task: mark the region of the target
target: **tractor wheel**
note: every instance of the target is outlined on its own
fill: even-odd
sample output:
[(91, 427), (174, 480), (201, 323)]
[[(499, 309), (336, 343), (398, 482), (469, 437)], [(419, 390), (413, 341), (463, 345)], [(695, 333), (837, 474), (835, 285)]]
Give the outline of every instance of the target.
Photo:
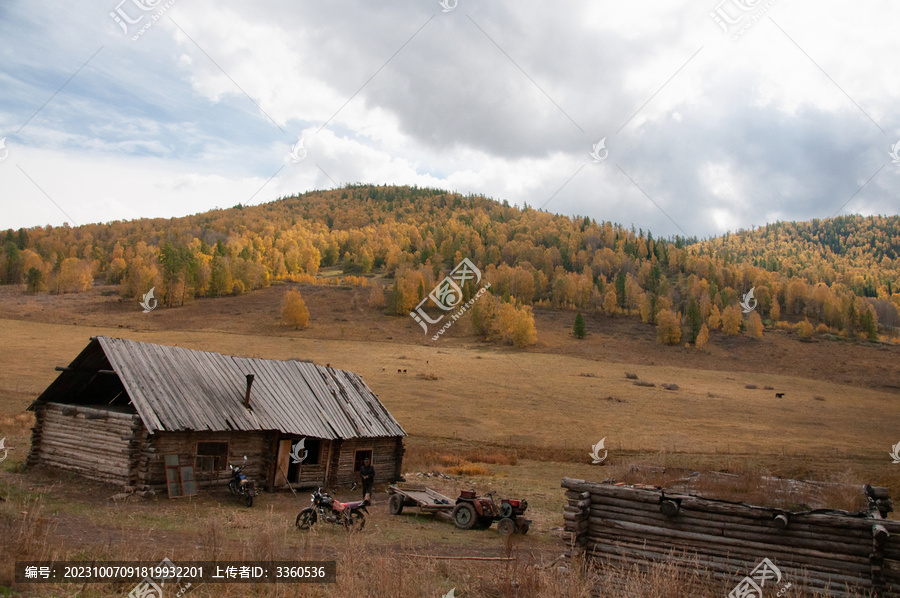
[(502, 503), (499, 509), (499, 515), (503, 518), (512, 518), (514, 513), (513, 506), (509, 503)]
[(520, 533), (524, 535), (528, 533), (531, 524), (525, 523), (523, 524), (522, 524), (519, 530)]
[(393, 494), (389, 501), (389, 512), (393, 515), (399, 515), (402, 513), (404, 505), (404, 497), (399, 494)]
[(453, 510), (452, 515), (453, 522), (459, 529), (466, 530), (472, 529), (478, 520), (474, 507), (469, 503), (463, 502), (456, 505)]
[(508, 536), (516, 532), (516, 524), (512, 519), (508, 518), (502, 518), (498, 523), (497, 528), (499, 533), (504, 536)]

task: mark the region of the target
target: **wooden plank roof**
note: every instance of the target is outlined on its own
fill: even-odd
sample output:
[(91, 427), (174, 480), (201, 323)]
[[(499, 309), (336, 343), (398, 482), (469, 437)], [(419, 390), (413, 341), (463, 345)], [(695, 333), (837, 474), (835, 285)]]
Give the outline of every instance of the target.
[[(86, 348), (30, 407), (46, 402), (66, 402), (76, 387), (85, 383), (101, 369), (114, 369), (148, 431), (186, 431), (271, 430), (326, 439), (406, 436), (404, 430), (360, 377), (352, 372), (302, 362), (240, 357), (109, 337), (94, 337)], [(255, 375), (250, 395), (250, 410), (243, 405), (247, 374)]]

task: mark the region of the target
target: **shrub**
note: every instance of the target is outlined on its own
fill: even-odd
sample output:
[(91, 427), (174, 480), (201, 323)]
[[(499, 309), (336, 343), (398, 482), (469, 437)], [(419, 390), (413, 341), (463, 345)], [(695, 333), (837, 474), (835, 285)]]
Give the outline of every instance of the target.
[(658, 323), (657, 328), (657, 336), (660, 342), (671, 345), (679, 345), (681, 338), (681, 329), (679, 320), (675, 313), (667, 309), (660, 312), (657, 319)]
[(803, 320), (797, 324), (796, 328), (798, 333), (799, 338), (803, 339), (807, 339), (811, 337), (813, 333), (813, 328), (811, 324), (808, 320)]
[(471, 463), (467, 461), (463, 461), (460, 464), (444, 468), (446, 472), (452, 475), (463, 476), (483, 476), (490, 475), (490, 470), (482, 465)]
[(308, 326), (310, 316), (309, 311), (299, 291), (291, 289), (286, 292), (284, 296), (282, 308), (282, 320), (287, 325), (304, 328)]
[(386, 301), (383, 288), (378, 284), (374, 284), (369, 294), (368, 303), (370, 307), (381, 309), (386, 308)]

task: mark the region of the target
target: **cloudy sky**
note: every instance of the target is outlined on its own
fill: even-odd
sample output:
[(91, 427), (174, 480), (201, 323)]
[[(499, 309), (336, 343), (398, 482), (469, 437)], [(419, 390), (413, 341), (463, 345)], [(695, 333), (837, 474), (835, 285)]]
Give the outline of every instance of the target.
[(87, 0), (80, 2), (4, 0), (0, 6), (0, 131), (0, 228), (186, 215), (217, 207), (268, 202), (283, 196), (355, 182), (432, 186), (649, 229), (656, 235), (713, 235), (783, 219), (804, 220), (848, 213), (895, 214), (900, 210), (900, 165), (889, 154), (900, 139), (900, 77), (898, 73), (900, 4), (886, 0), (858, 4), (780, 0), (710, 0), (641, 2), (420, 0), (385, 3), (336, 0), (241, 2), (226, 0)]

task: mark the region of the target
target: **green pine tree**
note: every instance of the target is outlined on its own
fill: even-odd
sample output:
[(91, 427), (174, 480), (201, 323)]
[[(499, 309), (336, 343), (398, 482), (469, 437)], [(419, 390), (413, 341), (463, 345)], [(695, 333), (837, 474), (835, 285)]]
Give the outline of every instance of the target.
[(615, 282), (615, 288), (619, 307), (623, 309), (625, 308), (626, 294), (625, 290), (626, 276), (624, 271), (620, 270), (617, 275)]
[(584, 320), (580, 312), (578, 312), (575, 319), (573, 327), (573, 331), (575, 338), (581, 339), (585, 337), (586, 333), (586, 328)]

